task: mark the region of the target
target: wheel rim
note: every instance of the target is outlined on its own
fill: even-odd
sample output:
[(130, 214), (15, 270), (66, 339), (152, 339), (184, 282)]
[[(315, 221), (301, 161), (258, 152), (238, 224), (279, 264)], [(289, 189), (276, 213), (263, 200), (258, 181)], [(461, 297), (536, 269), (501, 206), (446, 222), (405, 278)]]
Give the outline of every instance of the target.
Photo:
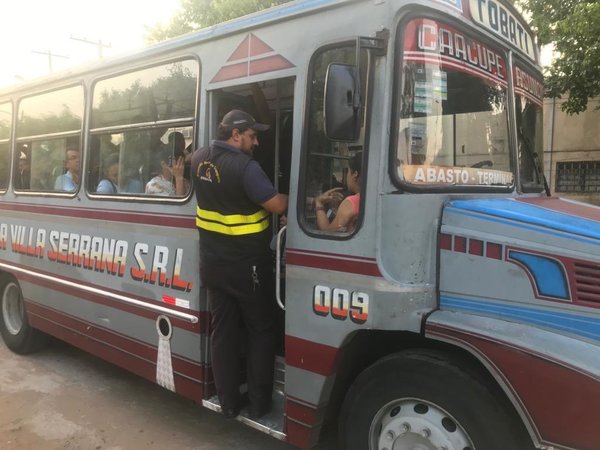
[(470, 438), (459, 422), (439, 406), (427, 401), (412, 398), (395, 400), (382, 407), (375, 416), (370, 428), (369, 438), (370, 450), (475, 450)]
[(14, 282), (9, 282), (6, 286), (3, 292), (2, 303), (2, 315), (5, 326), (8, 332), (12, 335), (17, 335), (21, 330), (23, 326), (24, 316), (24, 309), (21, 295), (19, 287)]

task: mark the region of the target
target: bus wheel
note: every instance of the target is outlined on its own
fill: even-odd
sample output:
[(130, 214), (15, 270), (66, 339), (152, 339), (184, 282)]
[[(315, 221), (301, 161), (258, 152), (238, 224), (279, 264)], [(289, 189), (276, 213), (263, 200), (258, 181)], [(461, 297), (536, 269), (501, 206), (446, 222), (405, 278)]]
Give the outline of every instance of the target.
[(388, 356), (380, 360), (361, 374), (350, 389), (342, 407), (340, 422), (340, 447), (349, 450), (390, 450), (407, 449), (488, 450), (527, 449), (533, 448), (529, 438), (514, 424), (513, 419), (481, 380), (461, 368), (454, 362), (436, 351), (412, 351)]
[(47, 341), (47, 336), (41, 332), (29, 326), (25, 310), (21, 289), (14, 279), (5, 276), (1, 278), (0, 287), (0, 308), (1, 314), (0, 327), (0, 331), (7, 347), (16, 353), (25, 354), (33, 352), (40, 349)]

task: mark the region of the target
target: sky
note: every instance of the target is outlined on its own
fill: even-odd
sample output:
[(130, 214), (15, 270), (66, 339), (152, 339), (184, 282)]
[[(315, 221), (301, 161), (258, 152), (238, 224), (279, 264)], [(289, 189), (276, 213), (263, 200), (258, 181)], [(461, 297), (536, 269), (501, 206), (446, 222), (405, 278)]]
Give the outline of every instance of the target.
[[(2, 0), (2, 23), (0, 33), (0, 87), (14, 84), (50, 73), (48, 51), (54, 55), (51, 59), (52, 71), (57, 72), (66, 68), (98, 60), (99, 56), (99, 46), (85, 43), (70, 38), (72, 37), (102, 43), (111, 46), (102, 48), (104, 57), (111, 57), (145, 47), (144, 40), (148, 28), (160, 23), (166, 24), (178, 9), (182, 0)], [(546, 50), (542, 57), (542, 64), (550, 62), (551, 51)]]
[(167, 23), (180, 6), (180, 0), (2, 0), (2, 23), (0, 33), (0, 86), (10, 85), (50, 73), (48, 51), (57, 56), (52, 57), (52, 68), (54, 72), (84, 63), (99, 60), (99, 46), (74, 40), (71, 37), (107, 44), (111, 47), (103, 47), (103, 57), (114, 56), (145, 47), (144, 39), (148, 27), (152, 27), (159, 23)]

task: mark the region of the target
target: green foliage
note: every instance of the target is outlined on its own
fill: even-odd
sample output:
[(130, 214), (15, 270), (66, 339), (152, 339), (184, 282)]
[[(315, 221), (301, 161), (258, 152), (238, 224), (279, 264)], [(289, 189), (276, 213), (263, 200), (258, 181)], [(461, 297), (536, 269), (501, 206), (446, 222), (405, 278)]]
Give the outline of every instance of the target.
[(519, 4), (532, 18), (532, 25), (537, 34), (541, 44), (553, 43), (556, 53), (556, 58), (545, 74), (547, 95), (560, 98), (565, 94), (569, 96), (563, 106), (563, 110), (570, 114), (582, 112), (587, 108), (588, 98), (600, 95), (600, 2), (596, 0), (519, 0)]
[(171, 20), (166, 26), (159, 25), (149, 31), (146, 40), (150, 43), (158, 42), (193, 31), (233, 19), (274, 6), (285, 3), (291, 0), (181, 0), (181, 7)]

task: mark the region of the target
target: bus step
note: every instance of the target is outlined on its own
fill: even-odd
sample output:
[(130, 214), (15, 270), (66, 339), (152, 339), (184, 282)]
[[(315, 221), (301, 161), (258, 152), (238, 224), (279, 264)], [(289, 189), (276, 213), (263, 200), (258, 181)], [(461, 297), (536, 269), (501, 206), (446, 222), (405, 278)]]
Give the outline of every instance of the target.
[(275, 360), (274, 377), (274, 391), (283, 394), (285, 390), (285, 358), (282, 356), (276, 356)]
[[(269, 413), (259, 419), (250, 419), (249, 412), (247, 407), (242, 410), (236, 420), (262, 432), (272, 436), (280, 440), (285, 440), (286, 436), (283, 431), (284, 407), (284, 396), (283, 392), (274, 391), (272, 409)], [(221, 412), (221, 407), (217, 396), (216, 395), (209, 399), (202, 401), (204, 407), (217, 412)]]

